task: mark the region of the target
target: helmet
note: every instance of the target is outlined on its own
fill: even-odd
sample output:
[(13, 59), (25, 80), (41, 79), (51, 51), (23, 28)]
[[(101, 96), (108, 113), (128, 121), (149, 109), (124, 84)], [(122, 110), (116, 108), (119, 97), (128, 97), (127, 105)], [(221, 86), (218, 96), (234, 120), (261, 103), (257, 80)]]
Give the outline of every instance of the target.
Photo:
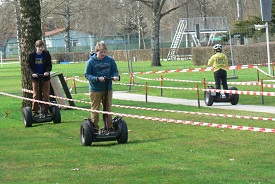
[(222, 45), (218, 44), (215, 44), (213, 47), (214, 50), (219, 52), (222, 51)]

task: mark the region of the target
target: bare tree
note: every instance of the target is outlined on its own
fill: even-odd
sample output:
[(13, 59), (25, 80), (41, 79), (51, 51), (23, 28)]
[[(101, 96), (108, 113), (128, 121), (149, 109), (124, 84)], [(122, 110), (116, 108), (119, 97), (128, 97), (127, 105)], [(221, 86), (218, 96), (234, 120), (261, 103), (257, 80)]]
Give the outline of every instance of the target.
[[(80, 30), (96, 35), (114, 35), (118, 33), (118, 28), (120, 24), (123, 25), (124, 23), (123, 17), (124, 15), (121, 6), (121, 0), (92, 0), (94, 1), (88, 0), (81, 0), (81, 2), (79, 2), (79, 7), (77, 11), (78, 13), (73, 16), (72, 19), (77, 23), (79, 31)], [(83, 9), (79, 10), (81, 7), (85, 7)], [(80, 3), (82, 4), (80, 7)]]
[(138, 37), (139, 49), (146, 49), (145, 39), (146, 29), (147, 27), (145, 15), (144, 5), (142, 3), (141, 5), (139, 1), (131, 4), (126, 4), (122, 3), (117, 7), (122, 10), (121, 11), (121, 16), (115, 17), (116, 21), (120, 24), (118, 26), (117, 24), (118, 33), (123, 35), (127, 34), (129, 36), (134, 37)]
[(243, 4), (242, 0), (236, 0), (237, 10), (237, 19), (239, 20), (243, 20)]
[[(70, 30), (73, 28), (76, 29), (78, 28), (78, 23), (81, 21), (75, 16), (73, 20), (72, 16), (81, 12), (83, 11), (81, 10), (87, 9), (87, 8), (84, 1), (63, 0), (49, 0), (44, 3), (49, 5), (51, 6), (45, 6), (46, 10), (43, 9), (43, 12), (42, 17), (49, 20), (48, 24), (47, 26), (46, 21), (44, 21), (46, 25), (49, 29), (50, 27), (55, 28), (64, 28), (65, 30), (64, 41), (65, 39), (65, 52), (70, 52), (71, 50)], [(84, 22), (86, 21), (82, 20), (80, 20)]]
[[(177, 4), (173, 7), (166, 10), (164, 10), (164, 6), (166, 2), (169, 2), (166, 0), (136, 0), (147, 6), (152, 12), (152, 30), (151, 43), (152, 57), (151, 66), (161, 66), (160, 57), (160, 44), (159, 40), (160, 32), (160, 22), (162, 18), (170, 13), (183, 6), (186, 2)], [(135, 0), (131, 0), (132, 2), (136, 2)]]
[(70, 4), (69, 0), (67, 0), (65, 11), (65, 23), (66, 21), (65, 28), (65, 33), (66, 31), (65, 38), (65, 52), (70, 52), (70, 29), (71, 25), (70, 18), (71, 14), (70, 9)]
[[(21, 52), (21, 62), (22, 84), (22, 88), (31, 89), (32, 87), (30, 79), (30, 75), (26, 70), (26, 62), (29, 54), (34, 48), (35, 41), (41, 39), (42, 37), (41, 25), (40, 10), (40, 0), (20, 0), (19, 4), (20, 8), (20, 13), (21, 33), (21, 40), (20, 44)], [(22, 107), (29, 106), (31, 106), (31, 102), (23, 99), (22, 103)], [(32, 98), (31, 94), (23, 92), (23, 97)]]
[[(54, 20), (54, 16), (53, 18), (51, 14), (55, 9), (57, 9), (65, 4), (65, 0), (60, 0), (62, 1), (57, 0), (52, 2), (48, 0), (40, 0), (41, 12), (41, 23), (42, 35), (42, 39), (46, 42), (45, 36), (45, 32), (48, 31), (50, 31), (56, 28), (55, 25), (57, 22), (51, 20)], [(46, 44), (45, 47), (46, 49)]]
[[(211, 16), (228, 16), (228, 22), (230, 27), (237, 19), (237, 5), (236, 1), (242, 2), (243, 12), (243, 20), (251, 16), (258, 16), (260, 13), (259, 0), (209, 0), (122, 0), (83, 0), (79, 1), (71, 0), (40, 0), (41, 4), (42, 31), (48, 31), (57, 28), (66, 28), (66, 3), (69, 4), (69, 10), (70, 28), (76, 29), (99, 36), (112, 35), (116, 35), (120, 33), (120, 28), (125, 25), (125, 20), (130, 21), (136, 25), (135, 33), (139, 34), (141, 38), (151, 34), (152, 52), (152, 65), (161, 65), (158, 61), (158, 53), (156, 54), (159, 48), (158, 41), (159, 35), (164, 31), (168, 33), (174, 32), (180, 19), (188, 17)], [(2, 43), (6, 42), (12, 36), (7, 33), (16, 31), (16, 18), (13, 13), (16, 9), (11, 2), (16, 2), (20, 0), (0, 0), (0, 2), (7, 2), (4, 4), (0, 4), (0, 38)], [(146, 24), (146, 27), (143, 27), (142, 23)], [(167, 41), (171, 34), (168, 34)], [(140, 45), (144, 45), (143, 40)], [(136, 5), (139, 3), (140, 8)]]
[(13, 7), (12, 2), (8, 1), (4, 1), (1, 5), (0, 16), (0, 44), (4, 49), (2, 50), (4, 55), (3, 56), (5, 59), (6, 57), (6, 52), (5, 52), (7, 45), (7, 43), (10, 37), (14, 37), (16, 34), (17, 33), (13, 30), (16, 30), (16, 20), (11, 16), (6, 16), (10, 14), (10, 12), (15, 12), (14, 9), (15, 11), (14, 5)]

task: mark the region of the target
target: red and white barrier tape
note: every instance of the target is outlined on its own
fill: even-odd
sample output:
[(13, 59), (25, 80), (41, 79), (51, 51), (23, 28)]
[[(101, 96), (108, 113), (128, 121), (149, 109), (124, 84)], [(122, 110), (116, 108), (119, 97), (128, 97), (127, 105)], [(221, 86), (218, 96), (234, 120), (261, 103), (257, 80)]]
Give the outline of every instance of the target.
[[(149, 88), (158, 88), (169, 89), (173, 89), (188, 90), (197, 90), (197, 88), (185, 88), (171, 87), (167, 87), (161, 86), (163, 87), (159, 86), (151, 86), (147, 85)], [(117, 85), (127, 86), (131, 86), (142, 87), (146, 87), (146, 85), (139, 84), (132, 84), (126, 83), (128, 84), (122, 83), (113, 83)]]
[(166, 78), (153, 78), (155, 79), (141, 77), (139, 76), (134, 76), (137, 78), (144, 80), (159, 81), (167, 81), (182, 82), (197, 83), (202, 83), (202, 81), (199, 81), (185, 80), (172, 79)]
[[(71, 99), (63, 97), (56, 96), (52, 95), (49, 96), (52, 98), (66, 100), (70, 101), (83, 103), (90, 104), (90, 102), (79, 100)], [(34, 92), (31, 90), (26, 89), (22, 89), (23, 92), (32, 93)]]
[(76, 77), (72, 78), (76, 81), (84, 83), (90, 83), (86, 80), (82, 80), (78, 78), (74, 78)]
[[(159, 81), (171, 81), (178, 82), (195, 83), (203, 83), (203, 81), (199, 81), (185, 80), (172, 79), (166, 78), (153, 78), (155, 79), (148, 78), (137, 76), (135, 76), (136, 78), (144, 80)], [(252, 86), (252, 85), (256, 86), (261, 85), (261, 82), (227, 82), (228, 85), (247, 85)], [(263, 84), (263, 87), (270, 88), (275, 88), (275, 85), (271, 84)], [(207, 84), (213, 84), (214, 86), (215, 82), (204, 82)]]
[(275, 85), (273, 84), (263, 84), (263, 87), (270, 88), (275, 88)]
[[(275, 92), (267, 92), (251, 91), (247, 91), (233, 90), (229, 90), (211, 89), (198, 89), (204, 91), (219, 92), (233, 94), (249, 95), (260, 96), (275, 96)], [(196, 88), (185, 88), (173, 87), (155, 86), (149, 86), (148, 84), (148, 88), (156, 88), (161, 89), (159, 88), (166, 89), (171, 89), (188, 90), (199, 90)], [(135, 86), (144, 87), (147, 85), (133, 84), (127, 84), (117, 83), (115, 84), (129, 86)]]
[[(174, 110), (170, 110), (154, 108), (150, 108), (133, 106), (117, 105), (113, 104), (112, 106), (120, 108), (135, 109), (140, 110), (155, 111), (162, 112), (181, 113), (186, 114), (203, 115), (207, 116), (224, 117), (234, 118), (243, 119), (257, 120), (270, 121), (275, 121), (275, 118), (258, 117), (246, 116), (235, 115), (223, 114), (206, 113), (196, 112), (184, 111)], [(61, 97), (50, 95), (50, 97), (60, 99), (77, 102), (83, 103), (90, 104), (90, 102), (79, 100), (72, 99)], [(23, 91), (31, 93), (34, 91), (23, 89)]]
[[(246, 85), (253, 86), (257, 86), (261, 85), (261, 82), (229, 82), (226, 84), (231, 85)], [(263, 87), (268, 88), (275, 88), (275, 85), (273, 84), (263, 84)], [(213, 84), (214, 86), (215, 82), (204, 82), (207, 84)]]
[[(145, 78), (138, 76), (134, 76), (140, 79), (147, 80), (154, 80), (161, 81), (159, 80), (168, 81), (182, 82), (193, 83), (203, 83), (203, 81), (199, 81), (185, 80), (172, 79), (166, 78), (157, 78), (153, 79), (149, 78)], [(261, 85), (261, 82), (228, 82), (229, 85), (253, 85), (258, 86), (256, 85)], [(118, 82), (114, 83), (113, 84), (129, 86), (129, 85), (138, 86), (146, 86), (144, 85), (127, 84), (117, 83)], [(273, 84), (263, 84), (263, 87), (270, 88), (275, 88), (275, 85)], [(80, 80), (82, 79), (72, 77), (72, 79), (74, 79), (79, 82), (86, 83), (90, 83), (86, 80)], [(215, 84), (215, 82), (204, 82), (207, 84)]]
[[(185, 90), (199, 90), (196, 88), (187, 88), (173, 87), (159, 86), (151, 86), (147, 85), (148, 88), (152, 88), (163, 89), (170, 89)], [(129, 84), (115, 83), (119, 85), (131, 86), (146, 87), (146, 85), (136, 84)]]
[(250, 116), (231, 115), (229, 114), (218, 114), (210, 113), (196, 112), (184, 111), (174, 110), (170, 110), (154, 108), (138, 107), (134, 106), (116, 105), (113, 104), (114, 107), (118, 107), (130, 109), (144, 110), (149, 111), (167, 112), (176, 113), (188, 114), (197, 115), (211, 116), (216, 117), (225, 117), (230, 118), (245, 119), (254, 120), (271, 121), (275, 121), (275, 118), (256, 117)]
[[(261, 84), (261, 82), (229, 82), (226, 84), (233, 85), (241, 85), (256, 86), (260, 86)], [(275, 85), (273, 84), (263, 84), (263, 87), (268, 88), (275, 88)], [(206, 82), (206, 84), (215, 84), (215, 82)]]
[[(252, 91), (248, 91), (232, 90), (228, 90), (210, 89), (199, 89), (203, 91), (219, 92), (233, 94), (249, 95), (260, 96), (275, 96), (275, 92), (266, 92)], [(150, 86), (148, 85), (149, 88), (168, 89), (186, 90), (199, 90), (196, 88), (185, 88), (173, 87), (155, 86)], [(136, 86), (145, 87), (146, 85), (131, 84), (113, 83), (119, 85), (132, 86)], [(275, 85), (271, 84), (266, 84), (262, 86), (273, 88), (275, 87)], [(258, 82), (248, 82), (247, 85), (258, 85)], [(207, 84), (212, 84), (215, 82), (207, 82)], [(227, 83), (230, 84), (234, 84), (232, 83)], [(78, 81), (82, 81), (84, 80), (80, 80)], [(86, 80), (85, 82), (87, 82)], [(237, 84), (236, 82), (235, 84)]]
[[(178, 73), (191, 72), (199, 72), (212, 71), (215, 69), (212, 67), (209, 67), (205, 68), (192, 68), (186, 69), (170, 70), (153, 71), (141, 72), (135, 72), (131, 73), (132, 75), (139, 74), (152, 74), (169, 73), (175, 73), (180, 72)], [(243, 69), (256, 68), (261, 65), (257, 64), (259, 65), (241, 65), (233, 66), (229, 66), (225, 69), (229, 70), (233, 70), (237, 69), (235, 70)], [(124, 74), (130, 74), (128, 73), (121, 73)]]
[[(203, 81), (199, 81), (185, 80), (171, 79), (167, 78), (163, 78), (162, 80), (169, 81), (184, 82), (189, 83), (200, 83)], [(161, 80), (160, 77), (159, 80)]]
[(202, 91), (217, 92), (222, 93), (237, 94), (247, 95), (262, 96), (275, 96), (275, 92), (264, 92), (252, 91), (248, 91), (232, 90), (228, 90), (212, 89), (201, 89)]
[[(256, 86), (261, 85), (261, 82), (227, 82), (228, 85), (243, 85)], [(214, 86), (215, 82), (204, 82), (207, 84), (213, 84)]]
[[(93, 110), (89, 109), (82, 108), (71, 106), (67, 106), (59, 104), (51, 103), (47, 103), (45, 104), (50, 104), (50, 105), (62, 107), (74, 109), (78, 110), (82, 110), (92, 112), (103, 113), (107, 114), (120, 116), (125, 117), (141, 119), (157, 121), (164, 122), (170, 122), (180, 124), (186, 124), (202, 126), (214, 127), (219, 128), (223, 128), (241, 130), (245, 130), (258, 132), (271, 133), (275, 133), (275, 129), (267, 128), (252, 127), (242, 126), (233, 125), (219, 124), (212, 123), (198, 122), (183, 120), (179, 120), (162, 118), (150, 117), (146, 116), (136, 115), (126, 114), (109, 112)], [(44, 101), (35, 100), (23, 97), (5, 93), (1, 92), (0, 93), (0, 94), (16, 98), (32, 101), (35, 101), (41, 103), (45, 103)]]

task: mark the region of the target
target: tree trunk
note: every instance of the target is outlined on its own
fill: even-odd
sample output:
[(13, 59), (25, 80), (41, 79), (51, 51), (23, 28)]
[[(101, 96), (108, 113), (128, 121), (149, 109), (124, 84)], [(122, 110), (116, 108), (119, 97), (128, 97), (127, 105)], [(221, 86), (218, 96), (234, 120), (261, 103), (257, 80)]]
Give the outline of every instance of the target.
[[(236, 4), (237, 2), (237, 19), (239, 20), (243, 20), (243, 4), (242, 0), (237, 0)], [(240, 44), (243, 45), (244, 43), (244, 36), (242, 33), (240, 39)]]
[[(40, 4), (40, 0), (21, 0), (20, 3), (20, 11), (21, 15), (20, 19), (21, 25), (21, 43), (20, 41), (21, 54), (20, 59), (21, 57), (21, 63), (22, 85), (22, 89), (32, 89), (32, 84), (30, 78), (30, 74), (26, 69), (26, 63), (29, 53), (35, 49), (35, 41), (41, 39), (42, 37), (41, 25), (40, 10), (41, 12)], [(27, 100), (23, 100), (22, 103), (22, 107), (29, 106), (31, 106), (31, 102)], [(22, 95), (23, 97), (32, 98), (32, 94), (23, 92)]]
[(21, 36), (21, 29), (20, 14), (20, 10), (19, 3), (16, 3), (15, 1), (14, 5), (15, 5), (16, 21), (16, 27), (17, 35), (18, 51), (18, 58), (20, 62), (21, 60), (21, 50), (20, 46)]
[(65, 20), (66, 18), (65, 23), (66, 21), (65, 30), (65, 52), (70, 52), (70, 5), (69, 0), (67, 0), (66, 8), (65, 13)]
[(154, 13), (153, 18), (153, 23), (152, 21), (153, 26), (151, 42), (152, 58), (151, 66), (162, 66), (160, 62), (160, 48), (159, 44), (160, 24), (161, 16), (157, 14)]

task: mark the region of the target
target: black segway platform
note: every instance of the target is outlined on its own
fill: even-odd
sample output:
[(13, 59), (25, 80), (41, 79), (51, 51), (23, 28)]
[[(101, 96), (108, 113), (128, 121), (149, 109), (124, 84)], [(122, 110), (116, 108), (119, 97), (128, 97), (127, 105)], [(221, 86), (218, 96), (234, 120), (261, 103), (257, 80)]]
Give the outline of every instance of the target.
[[(208, 106), (212, 106), (214, 102), (229, 102), (233, 105), (234, 105), (238, 104), (239, 98), (239, 94), (228, 94), (228, 96), (227, 96), (224, 94), (218, 95), (218, 97), (216, 92), (205, 91), (204, 94), (204, 100), (206, 105)], [(239, 90), (236, 87), (232, 86), (228, 88), (230, 89), (228, 90)], [(208, 86), (208, 89), (216, 89), (212, 86)]]
[[(112, 118), (113, 130), (109, 129), (108, 114), (104, 113), (103, 116), (104, 128), (100, 129), (98, 133), (97, 130), (94, 129), (92, 120), (88, 118), (87, 117), (81, 125), (80, 130), (80, 136), (81, 142), (83, 146), (88, 146), (92, 145), (92, 142), (114, 141), (116, 141), (120, 144), (125, 143), (127, 143), (128, 139), (128, 130), (126, 122), (124, 120), (123, 121), (121, 116), (116, 116), (113, 120)], [(105, 90), (103, 104), (103, 111), (107, 111), (108, 99), (108, 87), (109, 83), (112, 78), (105, 78)]]
[(111, 131), (106, 131), (104, 128), (99, 131), (100, 132), (95, 132), (92, 121), (89, 119), (88, 118), (84, 120), (85, 121), (81, 124), (80, 131), (80, 136), (81, 142), (83, 146), (91, 146), (93, 142), (115, 141), (116, 141), (120, 144), (127, 143), (128, 139), (128, 130), (126, 122), (119, 116), (117, 116), (112, 120), (114, 127), (114, 131), (110, 132)]
[[(25, 127), (30, 127), (35, 123), (41, 123), (50, 122), (52, 121), (56, 124), (61, 122), (61, 115), (60, 110), (58, 106), (50, 106), (49, 110), (50, 112), (49, 114), (45, 115), (43, 108), (43, 104), (39, 104), (40, 108), (40, 110), (38, 116), (36, 117), (32, 115), (32, 111), (30, 107), (28, 106), (22, 108), (22, 114)], [(41, 102), (42, 100), (42, 83), (43, 75), (38, 75), (39, 83), (39, 98)]]

